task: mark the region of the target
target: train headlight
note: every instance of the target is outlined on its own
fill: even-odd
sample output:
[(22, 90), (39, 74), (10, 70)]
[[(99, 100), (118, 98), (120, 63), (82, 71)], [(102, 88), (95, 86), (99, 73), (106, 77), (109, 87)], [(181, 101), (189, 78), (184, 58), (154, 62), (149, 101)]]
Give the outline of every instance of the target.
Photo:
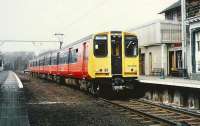
[(109, 73), (109, 72), (108, 68), (99, 68), (101, 69), (97, 69), (96, 72), (97, 73)]
[(137, 68), (135, 67), (127, 67), (125, 73), (130, 74), (137, 74)]
[(106, 68), (105, 67), (104, 72), (108, 72), (108, 68)]

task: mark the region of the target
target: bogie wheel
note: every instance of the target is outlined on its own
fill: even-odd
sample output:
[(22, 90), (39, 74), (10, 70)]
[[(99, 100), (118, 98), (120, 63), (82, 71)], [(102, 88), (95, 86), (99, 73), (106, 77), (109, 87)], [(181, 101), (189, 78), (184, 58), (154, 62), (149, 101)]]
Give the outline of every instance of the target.
[(59, 85), (60, 81), (60, 76), (56, 76), (56, 83), (58, 83)]
[(63, 85), (65, 84), (65, 78), (64, 77), (60, 77), (60, 84), (64, 84)]
[(101, 89), (101, 85), (97, 83), (94, 83), (94, 81), (91, 85), (91, 94), (96, 97), (98, 97), (100, 95)]

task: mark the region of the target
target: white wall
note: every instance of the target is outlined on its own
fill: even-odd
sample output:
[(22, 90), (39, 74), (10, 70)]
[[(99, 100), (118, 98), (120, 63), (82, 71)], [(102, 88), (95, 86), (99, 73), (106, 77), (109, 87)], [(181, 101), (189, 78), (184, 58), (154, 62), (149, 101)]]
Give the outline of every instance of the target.
[(153, 22), (148, 24), (147, 24), (140, 27), (136, 28), (132, 30), (129, 30), (132, 32), (136, 33), (136, 34), (138, 37), (139, 42), (139, 46), (150, 45), (157, 43), (158, 43), (162, 42), (160, 40), (160, 29), (159, 24), (160, 26), (159, 22)]
[(144, 48), (141, 49), (141, 53), (144, 53), (145, 55), (145, 75), (150, 75), (150, 65), (149, 61), (150, 61), (149, 57), (149, 53), (153, 54), (152, 55), (152, 68), (161, 68), (161, 46), (154, 46), (150, 47)]
[(192, 49), (191, 45), (191, 40), (192, 42), (191, 37), (191, 30), (193, 29), (200, 28), (200, 22), (196, 22), (191, 24), (190, 25), (190, 43), (188, 44), (187, 45), (187, 54), (188, 52), (187, 57), (187, 65), (188, 73), (191, 74), (192, 72), (192, 52), (190, 51), (192, 51), (191, 47)]
[[(169, 44), (174, 43), (181, 43), (181, 23), (179, 22), (170, 21), (162, 20), (157, 20), (152, 22), (141, 26), (130, 30), (132, 32), (136, 33), (136, 34), (138, 37), (139, 47), (143, 48), (141, 49), (142, 53), (145, 53), (145, 74), (148, 75), (150, 74), (149, 65), (149, 54), (151, 51), (152, 55), (152, 68), (164, 68), (165, 75), (167, 75), (168, 69), (168, 59), (167, 54), (168, 56), (168, 50), (166, 44), (163, 43), (167, 43)], [(163, 48), (163, 52), (162, 50)]]

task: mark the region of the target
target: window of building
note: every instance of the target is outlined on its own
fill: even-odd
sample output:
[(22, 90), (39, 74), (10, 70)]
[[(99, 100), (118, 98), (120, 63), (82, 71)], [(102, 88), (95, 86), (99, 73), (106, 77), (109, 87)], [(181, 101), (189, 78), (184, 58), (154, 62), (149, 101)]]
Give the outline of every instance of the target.
[(138, 41), (136, 37), (134, 36), (125, 36), (125, 56), (130, 57), (139, 55), (138, 54)]
[(197, 51), (200, 52), (200, 32), (196, 34), (196, 39), (197, 45), (196, 43), (197, 47)]
[(107, 41), (108, 39), (106, 35), (97, 35), (96, 37), (95, 35), (94, 42), (94, 48), (93, 46), (94, 50), (94, 55), (97, 57), (103, 57), (107, 56), (108, 51), (107, 50)]
[(200, 41), (197, 41), (197, 48), (200, 53)]
[(197, 33), (196, 34), (196, 63), (197, 67), (195, 68), (197, 68), (197, 72), (200, 72), (200, 32), (199, 32)]
[(180, 50), (181, 51), (176, 51), (176, 59), (177, 57), (176, 64), (176, 68), (181, 69), (182, 67), (182, 51)]

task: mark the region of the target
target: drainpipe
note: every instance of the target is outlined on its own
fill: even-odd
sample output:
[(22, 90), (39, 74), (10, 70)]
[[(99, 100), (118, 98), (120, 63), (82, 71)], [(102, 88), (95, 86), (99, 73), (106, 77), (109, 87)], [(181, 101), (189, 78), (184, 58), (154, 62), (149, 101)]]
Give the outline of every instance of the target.
[(165, 68), (165, 59), (166, 61), (165, 52), (165, 46), (167, 45), (163, 44), (161, 46), (161, 65), (162, 69), (160, 77), (161, 79), (165, 79), (165, 70), (164, 72)]

